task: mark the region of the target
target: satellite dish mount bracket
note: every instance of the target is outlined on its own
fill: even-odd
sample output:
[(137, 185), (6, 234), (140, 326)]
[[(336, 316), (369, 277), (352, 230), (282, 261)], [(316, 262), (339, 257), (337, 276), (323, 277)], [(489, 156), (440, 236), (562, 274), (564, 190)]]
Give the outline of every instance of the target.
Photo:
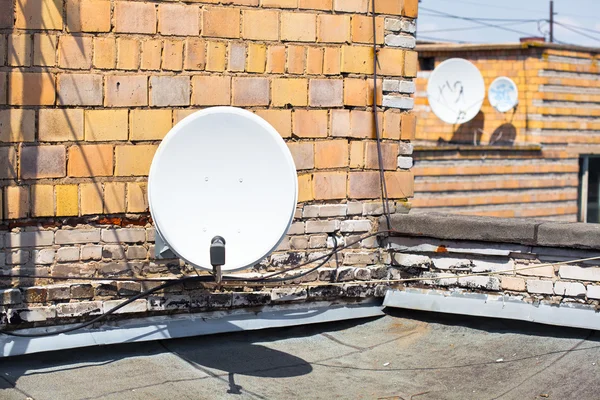
[(221, 266), (225, 264), (225, 246), (226, 242), (224, 238), (220, 236), (216, 236), (212, 238), (210, 248), (210, 262), (213, 267), (213, 271), (217, 285), (220, 285), (222, 276)]

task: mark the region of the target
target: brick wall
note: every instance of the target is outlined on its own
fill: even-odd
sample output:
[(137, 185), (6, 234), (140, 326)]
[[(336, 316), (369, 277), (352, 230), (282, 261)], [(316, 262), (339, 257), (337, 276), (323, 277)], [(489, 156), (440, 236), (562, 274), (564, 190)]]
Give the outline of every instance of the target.
[[(0, 280), (1, 287), (23, 294), (0, 297), (12, 309), (43, 308), (80, 301), (113, 301), (142, 289), (132, 282), (124, 289), (110, 277), (164, 277), (190, 271), (178, 260), (155, 260), (154, 235), (146, 198), (146, 180), (151, 160), (161, 139), (180, 119), (201, 108), (228, 105), (246, 108), (269, 121), (287, 142), (298, 168), (299, 206), (292, 229), (276, 253), (259, 268), (284, 267), (322, 254), (333, 245), (327, 234), (337, 232), (342, 242), (377, 228), (376, 216), (381, 214), (379, 181), (372, 103), (373, 81), (372, 23), (369, 0), (253, 0), (162, 2), (103, 0), (0, 0), (0, 186), (2, 190), (2, 249), (0, 260), (3, 273), (42, 274), (105, 278), (114, 290), (105, 290), (104, 284), (21, 278)], [(413, 152), (409, 142), (415, 135), (416, 119), (410, 111), (414, 99), (400, 88), (413, 84), (417, 69), (414, 34), (418, 0), (380, 0), (375, 4), (380, 79), (377, 100), (382, 130), (385, 173), (393, 211), (407, 212), (413, 192), (413, 174), (405, 160)], [(377, 244), (372, 240), (357, 245), (341, 256), (343, 264), (361, 267), (379, 263)]]
[(425, 93), (429, 72), (420, 71), (416, 80), (416, 110), (418, 121), (415, 142), (415, 198), (412, 205), (416, 208), (455, 213), (504, 217), (541, 218), (574, 221), (578, 218), (578, 188), (579, 154), (598, 154), (598, 107), (594, 102), (599, 89), (597, 77), (597, 54), (583, 48), (577, 49), (555, 45), (465, 45), (443, 50), (436, 45), (425, 45), (420, 48), (420, 58), (434, 57), (436, 65), (449, 58), (460, 57), (473, 62), (481, 71), (487, 88), (496, 77), (507, 76), (514, 80), (519, 89), (519, 104), (515, 112), (500, 113), (493, 109), (486, 97), (479, 115), (471, 122), (457, 126), (442, 123), (429, 109)]

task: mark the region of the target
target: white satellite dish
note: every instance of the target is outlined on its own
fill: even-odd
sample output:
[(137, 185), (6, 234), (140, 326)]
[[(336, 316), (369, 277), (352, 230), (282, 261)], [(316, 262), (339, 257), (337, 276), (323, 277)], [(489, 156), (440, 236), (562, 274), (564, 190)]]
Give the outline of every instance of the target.
[[(292, 221), (296, 209), (298, 188), (295, 164), (287, 146), (276, 130), (262, 118), (248, 111), (232, 107), (214, 107), (197, 112), (180, 121), (164, 138), (153, 159), (148, 180), (148, 194), (150, 210), (157, 232), (157, 254), (169, 250), (182, 259), (199, 268), (214, 269), (211, 256), (214, 242), (226, 250), (225, 261), (219, 267), (225, 272), (253, 266), (273, 251), (284, 237)], [(223, 238), (223, 243), (214, 240), (219, 237)]]
[(488, 91), (488, 98), (491, 105), (498, 111), (503, 113), (515, 108), (518, 103), (518, 88), (514, 81), (507, 77), (498, 77), (491, 84)]
[(472, 120), (480, 110), (485, 97), (485, 87), (483, 78), (477, 67), (467, 60), (456, 58), (452, 58), (441, 63), (431, 74), (428, 82), (427, 93), (429, 104), (435, 115), (443, 121), (450, 124), (460, 124)]

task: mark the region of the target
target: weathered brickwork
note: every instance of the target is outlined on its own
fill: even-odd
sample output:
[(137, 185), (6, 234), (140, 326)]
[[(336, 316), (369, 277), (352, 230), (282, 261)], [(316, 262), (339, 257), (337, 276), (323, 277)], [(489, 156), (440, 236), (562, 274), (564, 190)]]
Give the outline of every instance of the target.
[[(414, 207), (445, 212), (506, 217), (543, 218), (576, 221), (578, 211), (579, 154), (597, 154), (600, 142), (597, 107), (594, 103), (597, 99), (598, 84), (597, 53), (588, 49), (563, 46), (531, 43), (511, 46), (464, 45), (459, 46), (423, 45), (418, 47), (422, 68), (433, 60), (435, 66), (449, 58), (460, 57), (472, 62), (481, 70), (487, 88), (496, 77), (508, 76), (517, 84), (519, 92), (519, 105), (515, 111), (502, 114), (494, 110), (486, 98), (480, 113), (471, 122), (457, 126), (442, 123), (428, 108), (426, 93), (429, 71), (421, 69), (416, 80), (415, 111), (418, 117), (414, 151), (415, 194)], [(397, 87), (389, 83), (390, 90)]]

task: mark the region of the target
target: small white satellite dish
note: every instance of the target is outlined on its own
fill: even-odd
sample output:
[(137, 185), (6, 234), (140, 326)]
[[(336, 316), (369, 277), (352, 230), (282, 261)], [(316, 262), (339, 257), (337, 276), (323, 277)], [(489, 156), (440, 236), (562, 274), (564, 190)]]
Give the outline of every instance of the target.
[(431, 74), (428, 82), (427, 93), (429, 104), (435, 115), (443, 121), (450, 124), (460, 124), (472, 120), (480, 110), (485, 97), (485, 86), (483, 78), (477, 67), (467, 60), (456, 58), (452, 58), (441, 63)]
[(298, 188), (295, 164), (287, 146), (276, 130), (262, 118), (248, 111), (232, 107), (214, 107), (197, 112), (180, 121), (164, 138), (153, 159), (148, 180), (148, 194), (150, 210), (157, 232), (157, 248), (162, 241), (175, 255), (199, 268), (214, 269), (214, 257), (224, 256), (225, 259), (219, 267), (225, 272), (253, 266), (273, 251), (284, 237), (292, 221), (296, 209)]
[(488, 91), (488, 98), (491, 105), (499, 112), (503, 113), (515, 108), (518, 103), (518, 88), (514, 81), (507, 77), (498, 77), (491, 84)]

